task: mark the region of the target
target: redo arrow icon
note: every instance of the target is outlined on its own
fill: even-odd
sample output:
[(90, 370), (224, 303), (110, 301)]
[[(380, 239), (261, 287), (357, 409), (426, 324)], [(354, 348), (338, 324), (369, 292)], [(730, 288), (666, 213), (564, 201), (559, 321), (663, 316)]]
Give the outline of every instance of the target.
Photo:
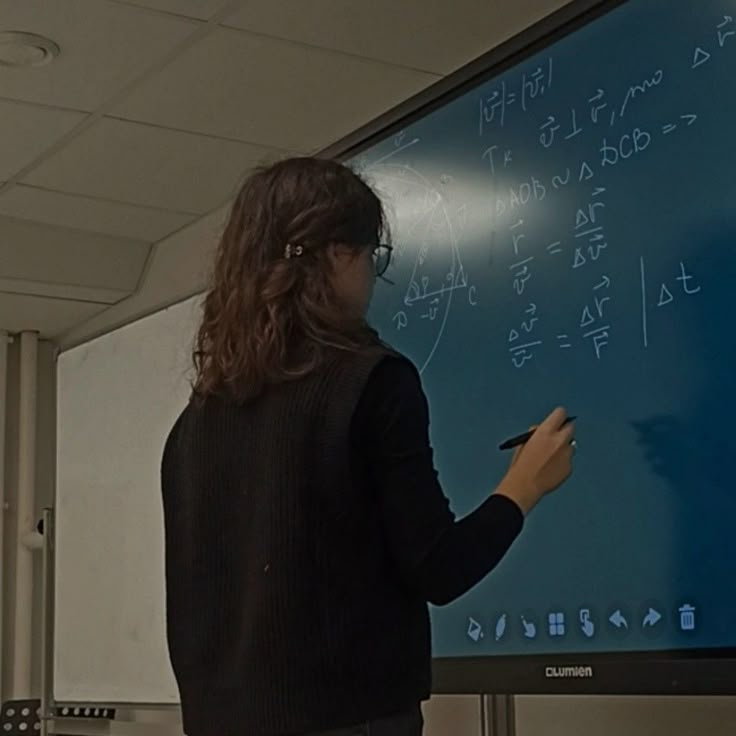
[(653, 608), (650, 607), (647, 613), (642, 622), (642, 628), (652, 628), (662, 619), (662, 615), (657, 611)]

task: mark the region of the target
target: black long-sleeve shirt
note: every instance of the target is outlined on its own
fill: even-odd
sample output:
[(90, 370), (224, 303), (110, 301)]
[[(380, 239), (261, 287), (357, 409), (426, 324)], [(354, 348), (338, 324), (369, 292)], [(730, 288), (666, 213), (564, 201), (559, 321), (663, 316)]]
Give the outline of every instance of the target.
[[(517, 505), (505, 496), (492, 495), (472, 513), (457, 521), (435, 471), (429, 433), (429, 413), (428, 404), (416, 369), (406, 360), (389, 356), (381, 361), (370, 376), (357, 406), (351, 428), (352, 463), (354, 468), (367, 473), (381, 509), (387, 542), (397, 566), (408, 585), (426, 600), (435, 605), (447, 604), (466, 592), (487, 574), (501, 558), (521, 530), (524, 517)], [(493, 482), (489, 477), (489, 491)]]
[(216, 397), (188, 404), (168, 437), (161, 470), (166, 536), (167, 629), (171, 660), (180, 688), (185, 730), (190, 736), (210, 736), (296, 734), (350, 725), (401, 710), (429, 696), (431, 672), (428, 602), (446, 603), (466, 591), (497, 564), (521, 529), (523, 516), (512, 500), (493, 495), (468, 517), (456, 521), (434, 471), (428, 431), (428, 409), (417, 371), (408, 360), (379, 350), (337, 356), (323, 369), (305, 379), (272, 387), (246, 406)]

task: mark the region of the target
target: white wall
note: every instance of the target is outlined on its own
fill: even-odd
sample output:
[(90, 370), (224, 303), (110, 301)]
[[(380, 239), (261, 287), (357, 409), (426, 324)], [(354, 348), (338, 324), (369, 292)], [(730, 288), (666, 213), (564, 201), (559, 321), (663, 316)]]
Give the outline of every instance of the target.
[[(16, 506), (18, 475), (18, 464), (19, 344), (17, 340), (9, 346), (8, 397), (6, 411), (6, 464), (5, 481), (7, 509), (3, 515), (4, 525), (4, 575), (2, 595), (3, 619), (2, 645), (3, 649), (3, 701), (9, 696), (12, 677), (12, 633), (15, 599)], [(39, 345), (38, 364), (38, 420), (36, 478), (36, 508), (39, 519), (43, 508), (52, 504), (55, 473), (55, 414), (56, 400), (54, 346), (50, 343), (41, 341)], [(33, 616), (34, 626), (32, 683), (33, 696), (40, 697), (40, 672), (41, 556), (37, 553), (34, 565), (34, 611), (27, 613)]]

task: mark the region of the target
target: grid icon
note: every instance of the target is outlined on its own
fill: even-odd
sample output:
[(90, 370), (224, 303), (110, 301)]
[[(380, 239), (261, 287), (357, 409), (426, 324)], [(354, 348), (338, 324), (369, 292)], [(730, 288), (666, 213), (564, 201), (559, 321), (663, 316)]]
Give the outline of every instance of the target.
[(551, 612), (548, 614), (549, 634), (552, 637), (561, 637), (565, 635), (565, 614), (562, 612)]

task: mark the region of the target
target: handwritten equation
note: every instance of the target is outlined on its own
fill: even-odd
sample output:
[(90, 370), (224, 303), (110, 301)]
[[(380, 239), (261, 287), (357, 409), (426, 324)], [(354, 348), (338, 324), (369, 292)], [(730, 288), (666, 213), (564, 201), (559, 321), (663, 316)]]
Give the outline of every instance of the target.
[[(562, 351), (572, 348), (576, 337), (591, 345), (595, 357), (600, 361), (604, 349), (609, 343), (611, 326), (607, 315), (612, 300), (611, 291), (612, 279), (605, 273), (590, 286), (590, 298), (580, 307), (580, 316), (577, 324), (555, 330), (555, 343)], [(602, 259), (608, 248), (608, 241), (603, 214), (606, 207), (605, 188), (594, 188), (588, 200), (576, 209), (570, 235), (572, 256), (571, 270), (576, 271), (590, 264), (595, 264)], [(512, 365), (516, 368), (521, 368), (534, 359), (536, 354), (545, 344), (544, 334), (536, 330), (541, 318), (536, 302), (530, 302), (524, 306), (520, 321), (511, 328), (508, 335), (508, 349)], [(532, 278), (532, 268), (537, 256), (530, 256), (516, 261), (527, 234), (524, 230), (524, 220), (518, 220), (510, 229), (512, 254), (514, 262), (509, 269), (512, 275), (512, 287), (516, 295), (520, 297), (527, 293), (527, 286)], [(541, 258), (555, 258), (566, 253), (562, 240), (558, 240), (546, 246)]]
[[(507, 348), (513, 368), (520, 369), (532, 362), (540, 351), (552, 346), (564, 351), (572, 349), (577, 343), (588, 344), (596, 361), (603, 360), (617, 329), (611, 317), (616, 314), (616, 283), (612, 274), (616, 248), (607, 231), (606, 220), (608, 188), (606, 172), (645, 155), (655, 145), (698, 124), (699, 112), (685, 107), (676, 113), (666, 112), (658, 124), (652, 125), (648, 101), (664, 94), (678, 79), (662, 65), (629, 84), (618, 100), (602, 86), (586, 97), (584, 104), (571, 106), (565, 113), (542, 114), (535, 141), (543, 151), (552, 151), (562, 145), (575, 161), (556, 173), (540, 163), (539, 174), (521, 166), (525, 174), (513, 184), (517, 157), (514, 148), (497, 140), (482, 149), (480, 157), (495, 187), (492, 214), (497, 227), (505, 220), (511, 298), (520, 305), (507, 331)], [(647, 284), (647, 263), (643, 254), (640, 258), (642, 345), (649, 347), (648, 318), (651, 310), (666, 309), (680, 298), (698, 295), (702, 289), (686, 260), (680, 260), (678, 273), (660, 276), (659, 282)], [(538, 273), (544, 259), (566, 259), (572, 274), (568, 290), (581, 295), (577, 321), (565, 324), (539, 308)], [(576, 209), (569, 230), (557, 238), (531, 244), (529, 221), (539, 209), (540, 204), (569, 187), (588, 193)], [(736, 35), (736, 20), (725, 15), (715, 26), (710, 45), (703, 42), (693, 50), (690, 70), (696, 70), (710, 62), (718, 51), (724, 49)], [(493, 122), (501, 129), (505, 122), (501, 91), (508, 91), (502, 86), (499, 93), (485, 99), (481, 107), (480, 134), (488, 133)], [(636, 122), (636, 116), (639, 111), (648, 111), (648, 123)], [(591, 155), (591, 134), (597, 142)], [(671, 105), (653, 108), (671, 111)], [(625, 290), (629, 294), (631, 285), (627, 279)]]
[[(677, 305), (702, 293), (697, 258), (690, 253), (665, 252), (658, 259), (632, 242), (621, 243), (621, 219), (641, 217), (646, 203), (633, 201), (624, 187), (629, 178), (640, 198), (644, 171), (640, 163), (665, 161), (668, 155), (691, 150), (713, 123), (713, 114), (702, 94), (682, 94), (693, 86), (700, 92), (709, 82), (708, 68), (736, 47), (736, 19), (726, 15), (712, 18), (712, 27), (693, 41), (675, 40), (668, 58), (656, 58), (654, 51), (638, 69), (623, 63), (624, 72), (573, 86), (566, 78), (570, 59), (551, 49), (528, 64), (454, 101), (457, 124), (441, 117), (422, 128), (421, 120), (393, 136), (375, 157), (362, 157), (360, 166), (381, 185), (377, 188), (395, 205), (392, 220), (396, 276), (386, 320), (399, 343), (406, 341), (422, 354), (418, 362), (423, 371), (434, 357), (452, 320), (451, 313), (464, 320), (477, 305), (503, 304), (504, 314), (493, 326), (494, 341), (502, 338), (506, 364), (520, 371), (545, 358), (570, 352), (603, 363), (619, 344), (637, 335), (629, 323), (636, 311), (637, 280), (641, 293), (641, 344), (646, 349), (655, 338), (649, 331), (653, 314), (675, 314)], [(479, 268), (475, 245), (489, 249), (490, 274)], [(475, 129), (467, 136), (458, 132), (468, 125), (472, 107)], [(564, 293), (557, 303), (550, 296), (560, 285)], [(621, 200), (636, 211), (620, 211)]]
[(684, 261), (679, 262), (679, 273), (667, 279), (657, 282), (654, 302), (651, 302), (648, 296), (647, 271), (645, 257), (640, 255), (641, 299), (642, 329), (642, 341), (645, 348), (649, 348), (649, 333), (648, 326), (650, 309), (654, 308), (659, 309), (673, 303), (676, 299), (675, 295), (688, 297), (700, 293), (701, 287), (697, 282), (694, 275), (690, 272)]
[(533, 102), (541, 98), (551, 90), (553, 85), (553, 60), (551, 56), (545, 64), (539, 66), (531, 72), (522, 74), (517, 84), (513, 85), (505, 80), (489, 93), (482, 94), (478, 100), (479, 110), (478, 130), (480, 137), (497, 126), (501, 128), (505, 126), (508, 112), (517, 104), (523, 112), (527, 112)]

